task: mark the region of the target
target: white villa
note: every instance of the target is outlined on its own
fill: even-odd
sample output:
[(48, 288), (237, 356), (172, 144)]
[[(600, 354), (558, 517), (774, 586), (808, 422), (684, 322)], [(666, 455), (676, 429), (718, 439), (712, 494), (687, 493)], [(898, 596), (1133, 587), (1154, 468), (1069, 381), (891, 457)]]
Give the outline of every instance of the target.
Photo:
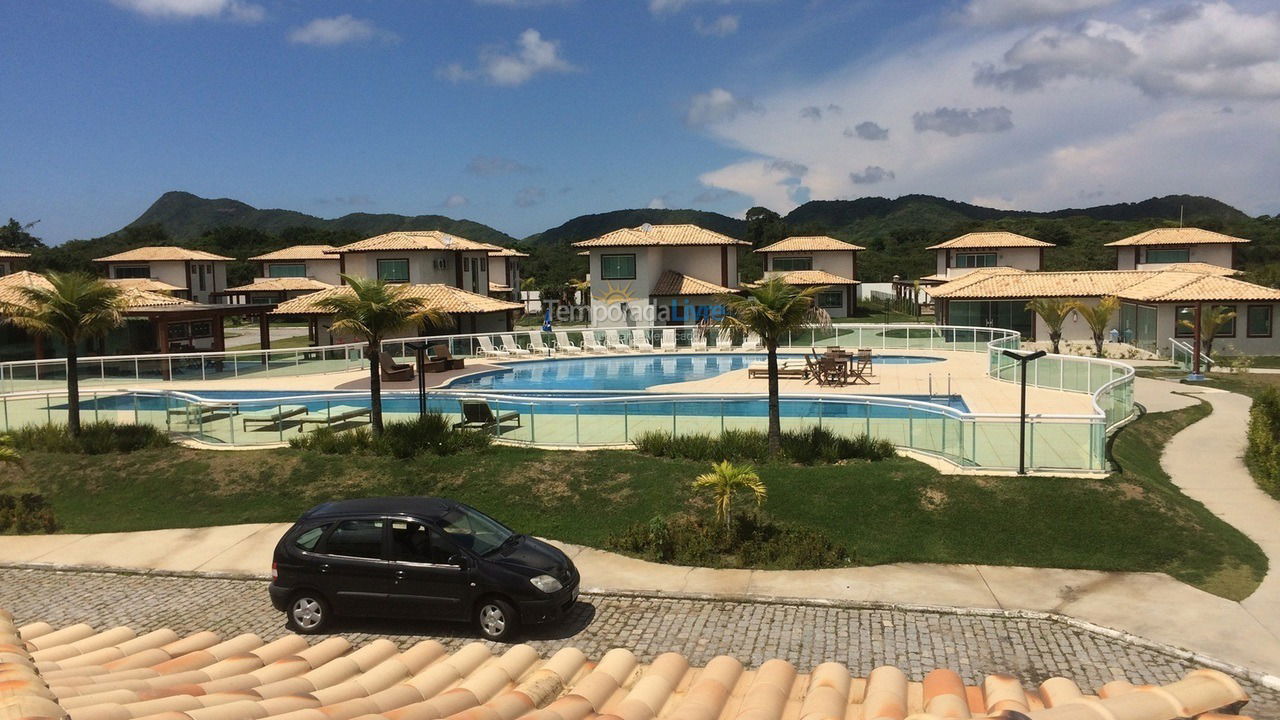
[(780, 276), (788, 283), (801, 287), (822, 286), (827, 288), (816, 297), (817, 305), (834, 317), (846, 317), (852, 315), (857, 306), (858, 264), (856, 254), (866, 248), (825, 236), (793, 236), (754, 251), (763, 255), (766, 278)]
[(483, 295), (489, 293), (489, 254), (496, 246), (470, 240), (439, 231), (397, 231), (354, 242), (325, 252), (338, 258), (340, 272), (347, 275), (381, 279), (389, 282), (417, 284), (442, 284)]
[(614, 327), (654, 325), (691, 325), (714, 315), (720, 306), (716, 297), (738, 290), (737, 249), (750, 244), (694, 225), (646, 225), (620, 229), (590, 240), (575, 243), (588, 257), (591, 282), (591, 322), (594, 327)]
[(1004, 267), (1027, 271), (1040, 271), (1043, 267), (1044, 250), (1055, 245), (1010, 232), (997, 231), (969, 233), (927, 248), (936, 252), (936, 270), (934, 274), (920, 278), (921, 285), (935, 285), (955, 280), (979, 268)]
[(488, 294), (496, 298), (518, 300), (521, 282), (520, 265), (521, 258), (526, 258), (530, 255), (511, 248), (492, 246), (488, 254), (489, 289)]
[(165, 292), (201, 303), (212, 303), (227, 287), (226, 270), (231, 258), (202, 251), (173, 246), (146, 246), (105, 257), (96, 258), (94, 262), (103, 264), (106, 277), (113, 280), (128, 280), (131, 287), (154, 292)]
[(1116, 267), (1120, 270), (1158, 270), (1188, 263), (1199, 263), (1228, 268), (1236, 267), (1236, 248), (1250, 241), (1197, 228), (1159, 228), (1106, 244), (1116, 248), (1117, 258)]
[(337, 249), (329, 245), (298, 245), (248, 258), (259, 265), (259, 273), (251, 283), (226, 289), (223, 293), (237, 302), (252, 304), (266, 304), (277, 303), (305, 294), (333, 287), (339, 284), (339, 258), (331, 253)]
[(25, 261), (30, 258), (30, 254), (0, 249), (0, 276), (9, 275), (21, 269)]

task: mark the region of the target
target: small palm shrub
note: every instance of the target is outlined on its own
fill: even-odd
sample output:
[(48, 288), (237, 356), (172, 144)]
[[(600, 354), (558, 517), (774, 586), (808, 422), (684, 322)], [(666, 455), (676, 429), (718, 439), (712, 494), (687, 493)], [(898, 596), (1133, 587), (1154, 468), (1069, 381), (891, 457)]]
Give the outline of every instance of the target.
[(10, 433), (12, 445), (19, 450), (60, 453), (96, 455), (115, 452), (128, 453), (151, 448), (167, 447), (172, 443), (164, 431), (149, 425), (119, 424), (102, 421), (83, 425), (79, 436), (72, 435), (65, 424), (50, 424), (18, 428)]
[(328, 428), (321, 428), (311, 433), (290, 438), (290, 447), (337, 455), (383, 455), (406, 459), (428, 454), (448, 455), (471, 450), (480, 450), (489, 446), (493, 438), (487, 433), (455, 430), (448, 418), (438, 413), (429, 413), (413, 420), (388, 423), (380, 437), (363, 427), (341, 432)]
[(728, 567), (770, 569), (811, 569), (848, 566), (854, 563), (854, 554), (819, 530), (778, 522), (761, 513), (748, 513), (738, 516), (731, 527), (712, 519), (686, 514), (655, 518), (625, 528), (606, 539), (606, 548), (657, 562), (710, 567)]
[[(763, 432), (751, 430), (727, 430), (719, 435), (697, 434), (673, 436), (669, 433), (658, 431), (647, 432), (635, 437), (634, 444), (638, 452), (653, 456), (701, 461), (742, 460), (761, 462), (768, 460), (767, 436)], [(815, 426), (806, 429), (785, 431), (782, 436), (782, 459), (800, 464), (833, 463), (848, 460), (878, 461), (894, 457), (897, 452), (892, 442), (862, 434), (851, 437), (837, 434), (825, 428)]]
[(1280, 500), (1280, 392), (1272, 387), (1268, 387), (1256, 397), (1251, 407), (1247, 435), (1248, 442), (1245, 459), (1258, 485), (1274, 497)]
[(36, 493), (23, 493), (18, 495), (10, 494), (0, 494), (0, 533), (30, 534), (35, 533), (46, 534), (56, 532), (59, 527), (51, 507), (44, 496)]

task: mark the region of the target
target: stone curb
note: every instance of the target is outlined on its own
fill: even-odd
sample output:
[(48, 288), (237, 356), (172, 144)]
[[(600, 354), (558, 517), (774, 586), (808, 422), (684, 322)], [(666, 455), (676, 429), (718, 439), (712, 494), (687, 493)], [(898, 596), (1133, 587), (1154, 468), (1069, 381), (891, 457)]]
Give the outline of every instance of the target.
[[(646, 599), (665, 599), (771, 605), (792, 605), (863, 610), (882, 610), (960, 616), (1033, 620), (1059, 623), (1072, 628), (1163, 654), (1177, 659), (1220, 671), (1280, 693), (1280, 677), (1222, 661), (1195, 651), (1155, 641), (1130, 633), (1058, 613), (1022, 609), (978, 608), (868, 601), (851, 601), (764, 595), (696, 593), (657, 590), (645, 591), (585, 587), (581, 589), (583, 595)], [(223, 572), (184, 571), (43, 563), (0, 563), (0, 569), (11, 569), (53, 572), (228, 580), (265, 582), (270, 580), (269, 574)]]

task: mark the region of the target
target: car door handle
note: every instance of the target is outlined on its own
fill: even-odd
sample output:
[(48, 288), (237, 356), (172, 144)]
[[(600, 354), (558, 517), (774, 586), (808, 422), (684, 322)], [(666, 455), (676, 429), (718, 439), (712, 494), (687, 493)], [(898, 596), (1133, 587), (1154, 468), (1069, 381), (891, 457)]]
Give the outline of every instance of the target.
[(319, 572), (322, 573), (327, 573), (329, 569), (330, 566), (327, 564), (321, 564), (319, 567)]

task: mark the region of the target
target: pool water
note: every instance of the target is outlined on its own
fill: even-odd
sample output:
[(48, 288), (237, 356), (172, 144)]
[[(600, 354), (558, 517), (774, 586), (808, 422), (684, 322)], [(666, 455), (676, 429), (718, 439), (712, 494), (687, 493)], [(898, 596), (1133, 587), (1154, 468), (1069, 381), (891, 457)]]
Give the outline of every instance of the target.
[[(537, 391), (643, 391), (657, 385), (705, 379), (748, 367), (751, 363), (764, 361), (764, 356), (759, 354), (725, 353), (721, 354), (653, 356), (619, 356), (572, 358), (523, 362), (504, 369), (460, 378), (448, 385), (450, 389), (503, 393)], [(918, 356), (876, 354), (875, 364), (919, 364), (941, 362), (941, 358)], [(803, 354), (779, 354), (780, 359), (803, 359)]]

